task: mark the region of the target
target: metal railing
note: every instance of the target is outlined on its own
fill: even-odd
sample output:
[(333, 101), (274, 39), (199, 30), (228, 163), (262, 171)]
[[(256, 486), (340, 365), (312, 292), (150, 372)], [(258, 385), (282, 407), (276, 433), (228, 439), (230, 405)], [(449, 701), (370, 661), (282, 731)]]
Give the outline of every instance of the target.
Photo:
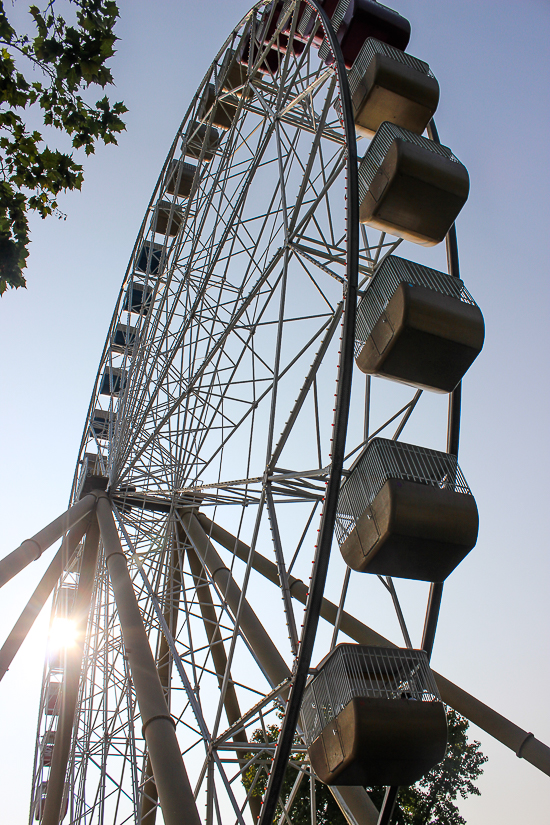
[[(339, 0), (331, 18), (331, 22), (334, 30), (337, 34), (341, 26), (348, 11), (348, 8), (350, 4), (350, 0)], [(324, 39), (319, 48), (319, 58), (326, 61), (329, 58), (331, 53), (328, 41)]]
[(431, 290), (457, 299), (464, 303), (476, 306), (475, 301), (460, 279), (409, 260), (394, 256), (387, 256), (376, 270), (373, 278), (358, 306), (356, 330), (356, 355), (368, 338), (400, 283), (422, 286)]
[(464, 494), (471, 495), (470, 489), (458, 464), (456, 456), (424, 447), (381, 438), (374, 438), (359, 458), (340, 490), (337, 512), (335, 531), (338, 542), (341, 546), (355, 526), (357, 522), (374, 499), (386, 481), (390, 478), (430, 485)]
[(386, 43), (380, 41), (374, 38), (368, 38), (362, 47), (352, 67), (349, 72), (349, 78), (350, 90), (352, 97), (360, 85), (370, 64), (376, 55), (380, 54), (423, 74), (432, 77), (434, 76), (430, 69), (428, 64), (421, 60)]
[(449, 148), (392, 123), (385, 121), (378, 129), (368, 149), (359, 166), (358, 172), (359, 202), (363, 201), (367, 194), (375, 176), (394, 142), (398, 139), (414, 144), (432, 153), (438, 154), (452, 161), (460, 163)]
[(433, 675), (429, 667), (426, 653), (422, 650), (387, 648), (349, 644), (343, 644), (336, 647), (321, 665), (317, 674), (308, 684), (304, 693), (301, 712), (301, 721), (307, 745), (311, 744), (321, 732), (346, 706), (354, 698), (410, 699), (427, 702), (441, 701)]

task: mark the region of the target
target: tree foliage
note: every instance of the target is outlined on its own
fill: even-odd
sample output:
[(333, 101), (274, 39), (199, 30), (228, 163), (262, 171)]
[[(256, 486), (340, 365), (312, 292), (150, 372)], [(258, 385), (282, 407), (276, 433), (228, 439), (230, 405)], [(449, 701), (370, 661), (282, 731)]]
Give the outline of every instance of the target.
[(448, 745), (444, 760), (412, 787), (401, 789), (398, 799), (399, 817), (394, 817), (396, 825), (467, 825), (454, 802), (459, 796), (463, 799), (470, 795), (481, 795), (474, 782), (483, 772), (482, 766), (488, 759), (480, 752), (480, 742), (469, 742), (467, 736), (469, 722), (449, 707), (447, 711), (448, 735)]
[[(479, 795), (480, 791), (473, 782), (484, 772), (482, 766), (488, 759), (480, 752), (480, 742), (469, 742), (467, 735), (469, 722), (455, 711), (447, 707), (448, 743), (445, 759), (413, 786), (401, 788), (399, 794), (392, 821), (396, 825), (466, 825), (455, 803), (459, 795), (463, 799), (470, 795)], [(346, 821), (327, 786), (316, 780), (315, 786), (317, 825), (346, 825)], [(293, 825), (311, 825), (309, 780), (304, 776), (290, 813)], [(244, 774), (243, 780), (246, 790), (255, 796), (264, 796), (270, 764), (265, 759), (259, 770), (253, 763)], [(280, 729), (274, 724), (267, 728), (255, 730), (251, 739), (255, 742), (276, 742)], [(288, 800), (297, 775), (297, 768), (291, 766), (287, 769), (281, 795), (283, 799)], [(385, 787), (372, 787), (367, 789), (375, 805), (380, 809), (385, 793)], [(279, 807), (273, 822), (278, 822), (282, 812)], [(294, 757), (294, 762), (299, 763), (302, 759)]]
[(121, 116), (128, 110), (120, 101), (112, 105), (106, 95), (92, 106), (81, 95), (88, 87), (98, 86), (102, 88), (114, 82), (106, 62), (114, 53), (116, 38), (113, 31), (118, 15), (117, 3), (110, 0), (68, 0), (75, 7), (76, 25), (70, 25), (55, 11), (55, 0), (51, 0), (43, 11), (32, 5), (29, 10), (36, 32), (34, 37), (17, 33), (8, 20), (3, 4), (0, 0), (0, 296), (9, 287), (26, 286), (23, 272), (28, 254), (29, 237), (28, 212), (37, 212), (42, 218), (59, 213), (57, 199), (60, 191), (80, 189), (83, 179), (82, 166), (73, 160), (73, 155), (48, 146), (39, 131), (30, 128), (31, 107), (38, 111), (45, 126), (60, 130), (71, 136), (73, 149), (83, 149), (87, 155), (93, 153), (96, 142), (116, 143), (116, 135), (125, 129)]
[[(348, 825), (332, 795), (325, 784), (315, 781), (317, 825)], [(311, 825), (310, 790), (309, 776), (304, 774), (291, 810), (291, 820), (294, 825)], [(252, 796), (263, 797), (266, 788), (271, 762), (264, 758), (258, 769), (258, 764), (253, 764), (248, 768), (243, 777), (243, 783), (247, 792), (251, 792)], [(293, 759), (294, 766), (290, 766), (286, 771), (281, 794), (283, 799), (288, 800), (297, 777), (300, 764), (305, 756), (296, 754)], [(281, 729), (276, 725), (271, 725), (253, 732), (252, 741), (260, 743), (266, 742), (273, 743), (277, 741)], [(279, 805), (273, 821), (278, 822), (282, 812)], [(301, 744), (300, 740), (296, 739), (296, 744)]]

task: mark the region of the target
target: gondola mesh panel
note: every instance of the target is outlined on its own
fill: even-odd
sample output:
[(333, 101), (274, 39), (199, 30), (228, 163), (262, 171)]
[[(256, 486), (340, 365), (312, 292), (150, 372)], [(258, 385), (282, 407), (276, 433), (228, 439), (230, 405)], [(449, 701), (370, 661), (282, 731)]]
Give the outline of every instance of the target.
[(356, 523), (374, 499), (389, 478), (426, 484), (468, 495), (472, 495), (470, 489), (454, 455), (419, 446), (381, 438), (374, 438), (360, 457), (340, 489), (335, 530), (338, 543), (342, 545), (354, 528)]
[(415, 145), (446, 158), (454, 162), (460, 163), (449, 148), (392, 123), (385, 121), (379, 128), (370, 144), (368, 149), (359, 166), (358, 174), (359, 194), (359, 203), (363, 201), (369, 190), (374, 178), (395, 140), (401, 140)]
[(380, 54), (432, 78), (434, 76), (430, 69), (428, 64), (421, 60), (386, 43), (380, 41), (374, 38), (368, 38), (361, 49), (349, 73), (350, 92), (352, 96), (360, 85), (370, 64), (376, 55)]
[(455, 298), (469, 305), (476, 306), (476, 302), (465, 287), (461, 279), (396, 256), (388, 256), (377, 269), (358, 306), (356, 328), (356, 356), (360, 351), (363, 345), (368, 339), (374, 327), (401, 283), (407, 283), (413, 286), (420, 286), (450, 297)]
[(325, 664), (306, 687), (301, 708), (301, 724), (308, 748), (330, 721), (335, 719), (353, 698), (371, 698), (400, 700), (405, 699), (428, 702), (440, 701), (439, 693), (425, 652), (421, 650), (386, 648), (349, 644), (338, 646)]

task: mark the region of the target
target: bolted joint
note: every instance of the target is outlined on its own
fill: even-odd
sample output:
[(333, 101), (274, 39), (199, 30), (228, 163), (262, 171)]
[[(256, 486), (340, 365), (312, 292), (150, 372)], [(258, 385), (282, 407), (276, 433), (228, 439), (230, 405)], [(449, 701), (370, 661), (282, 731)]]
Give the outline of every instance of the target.
[(533, 733), (529, 732), (524, 738), (519, 746), (518, 750), (516, 752), (516, 756), (519, 758), (523, 758), (522, 755), (522, 751), (524, 747), (527, 743), (530, 740), (535, 738)]
[(145, 739), (145, 732), (147, 728), (152, 722), (163, 719), (169, 721), (175, 730), (176, 726), (175, 720), (168, 714), (158, 714), (152, 716), (143, 723), (142, 728), (142, 735)]
[[(26, 545), (32, 545), (37, 549), (33, 552), (37, 553), (33, 556), (33, 560), (38, 560), (41, 556), (43, 552), (43, 548), (35, 539), (31, 538), (25, 540), (21, 543), (21, 547), (26, 549)], [(29, 546), (29, 550), (31, 549)]]
[(96, 505), (99, 498), (107, 498), (110, 502), (110, 498), (108, 494), (104, 489), (100, 488), (95, 488), (88, 491), (85, 495), (93, 496), (96, 500)]

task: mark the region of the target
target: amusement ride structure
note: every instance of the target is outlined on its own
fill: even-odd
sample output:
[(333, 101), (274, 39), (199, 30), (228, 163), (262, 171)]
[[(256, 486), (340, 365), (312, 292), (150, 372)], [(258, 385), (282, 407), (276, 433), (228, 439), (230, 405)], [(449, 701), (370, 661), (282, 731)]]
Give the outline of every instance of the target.
[[(159, 175), (122, 282), (89, 406), (68, 511), (0, 562), (0, 586), (59, 539), (62, 544), (0, 653), (2, 679), (38, 613), (53, 591), (52, 628), (70, 628), (75, 642), (48, 652), (40, 701), (29, 821), (94, 825), (292, 822), (292, 804), (307, 783), (315, 825), (315, 777), (326, 783), (349, 824), (388, 825), (399, 787), (415, 782), (443, 758), (447, 741), (446, 704), (550, 775), (550, 748), (429, 668), (445, 580), (476, 544), (479, 512), (458, 460), (462, 378), (483, 347), (484, 317), (460, 277), (455, 220), (468, 197), (469, 181), (465, 167), (439, 139), (434, 119), (440, 88), (426, 61), (407, 53), (410, 23), (375, 0), (264, 0), (254, 6), (224, 42), (191, 102)], [(394, 607), (403, 638), (398, 647), (362, 622), (345, 603), (351, 576), (375, 579)], [(407, 422), (424, 414), (423, 395), (432, 391), (449, 396), (446, 448), (404, 441)], [(394, 579), (418, 581), (418, 606), (424, 621), (423, 638), (412, 641)], [(448, 272), (413, 261), (415, 245), (428, 247), (446, 243)], [(388, 787), (379, 812), (365, 789), (374, 784)], [(329, 566), (341, 596), (333, 602), (324, 595)], [(332, 628), (326, 643), (320, 619)]]

